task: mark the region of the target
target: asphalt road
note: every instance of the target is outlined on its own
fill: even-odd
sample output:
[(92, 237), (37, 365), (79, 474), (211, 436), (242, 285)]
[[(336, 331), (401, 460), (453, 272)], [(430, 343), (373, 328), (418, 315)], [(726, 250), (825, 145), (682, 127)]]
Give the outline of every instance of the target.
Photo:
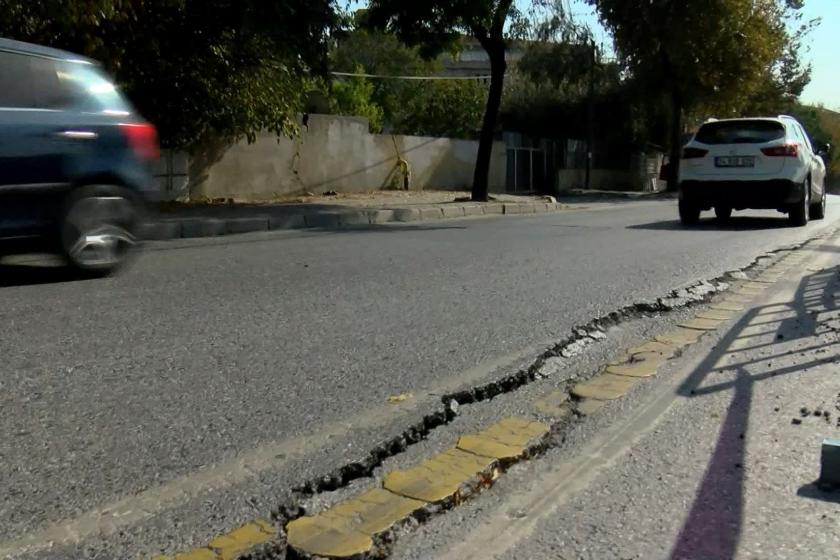
[[(0, 489), (0, 551), (11, 555), (23, 545), (54, 540), (52, 551), (35, 544), (27, 558), (67, 557), (62, 534), (90, 542), (76, 557), (119, 558), (177, 550), (255, 515), (266, 515), (286, 486), (359, 453), (382, 432), (399, 427), (409, 416), (389, 407), (388, 396), (408, 393), (433, 397), (447, 387), (469, 384), (518, 353), (565, 337), (573, 326), (627, 304), (663, 295), (673, 288), (746, 265), (760, 253), (799, 241), (838, 224), (840, 204), (830, 204), (829, 219), (802, 229), (788, 228), (782, 215), (755, 212), (722, 227), (711, 221), (689, 231), (678, 226), (674, 201), (626, 202), (547, 215), (491, 218), (335, 232), (273, 233), (153, 245), (121, 276), (101, 281), (70, 282), (60, 269), (0, 266)], [(88, 521), (121, 502), (130, 515), (99, 540)], [(244, 455), (256, 465), (243, 474), (235, 462)], [(133, 505), (134, 496), (149, 498)]]

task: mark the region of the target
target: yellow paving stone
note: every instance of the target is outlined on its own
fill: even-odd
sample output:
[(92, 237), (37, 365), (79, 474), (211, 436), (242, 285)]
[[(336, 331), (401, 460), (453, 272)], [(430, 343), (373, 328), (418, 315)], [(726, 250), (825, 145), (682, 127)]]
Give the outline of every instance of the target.
[(348, 529), (373, 536), (387, 531), (397, 523), (409, 517), (416, 511), (426, 506), (426, 502), (400, 496), (381, 488), (375, 488), (357, 496), (335, 505), (320, 515), (321, 518), (333, 519), (337, 522), (346, 521)]
[(225, 535), (220, 536), (210, 542), (208, 547), (216, 552), (220, 560), (236, 560), (241, 554), (258, 545), (263, 544), (272, 540), (274, 535), (273, 530), (269, 522), (261, 520), (254, 522), (245, 525)]
[(716, 309), (712, 308), (698, 313), (696, 317), (700, 319), (706, 319), (720, 321), (728, 321), (734, 316), (734, 312), (725, 310)]
[(727, 301), (723, 301), (712, 305), (711, 309), (715, 310), (737, 312), (743, 311), (745, 308), (745, 306), (741, 304), (736, 302)]
[(653, 340), (628, 350), (628, 354), (631, 356), (642, 354), (657, 353), (667, 357), (671, 357), (677, 352), (678, 348), (674, 345)]
[(775, 284), (777, 282), (782, 278), (782, 275), (776, 274), (763, 274), (758, 276), (753, 280), (754, 282), (769, 285)]
[(611, 365), (606, 369), (607, 373), (622, 376), (641, 378), (651, 377), (656, 374), (659, 367), (668, 360), (663, 354), (653, 353), (648, 353), (646, 354), (635, 354), (630, 361), (624, 364)]
[(755, 299), (755, 295), (748, 295), (740, 293), (735, 292), (728, 295), (724, 300), (735, 303), (752, 303)]
[(697, 342), (702, 335), (702, 331), (678, 327), (678, 328), (674, 330), (656, 337), (657, 341), (681, 347)]
[(200, 548), (202, 549), (197, 549), (184, 553), (178, 554), (175, 556), (175, 560), (218, 560), (218, 556), (214, 552), (207, 548)]
[(569, 414), (571, 410), (567, 403), (569, 399), (568, 392), (557, 390), (542, 398), (536, 401), (534, 405), (535, 409), (541, 414), (551, 417), (558, 418), (562, 418)]
[(346, 525), (346, 520), (327, 519), (320, 516), (314, 517), (302, 517), (287, 524), (287, 539), (289, 546), (297, 550), (312, 555), (337, 558), (350, 557), (363, 554), (370, 551), (373, 546), (371, 537), (361, 532), (349, 530)]
[(406, 470), (394, 471), (386, 475), (383, 486), (387, 490), (403, 496), (432, 503), (439, 502), (455, 495), (463, 485), (470, 483), (475, 476), (488, 470), (495, 463), (494, 459), (477, 455), (454, 448), (452, 448)]
[(681, 327), (703, 331), (712, 331), (717, 329), (724, 322), (720, 320), (696, 318), (680, 324)]
[(760, 289), (741, 287), (734, 289), (731, 293), (733, 294), (751, 297), (755, 298), (753, 297), (760, 295), (764, 291)]
[(575, 385), (572, 390), (572, 393), (579, 398), (583, 398), (603, 400), (615, 400), (623, 396), (639, 380), (635, 378), (607, 373), (603, 373), (586, 382)]
[(585, 399), (578, 404), (577, 412), (582, 416), (591, 416), (602, 408), (603, 408), (607, 401), (598, 400), (594, 399)]
[(486, 457), (502, 460), (520, 457), (525, 453), (529, 445), (549, 432), (549, 427), (544, 424), (517, 418), (506, 418), (476, 434), (470, 434), (461, 437), (457, 445), (458, 449)]
[(751, 281), (744, 284), (742, 286), (743, 289), (756, 290), (763, 291), (767, 289), (768, 287), (767, 283)]

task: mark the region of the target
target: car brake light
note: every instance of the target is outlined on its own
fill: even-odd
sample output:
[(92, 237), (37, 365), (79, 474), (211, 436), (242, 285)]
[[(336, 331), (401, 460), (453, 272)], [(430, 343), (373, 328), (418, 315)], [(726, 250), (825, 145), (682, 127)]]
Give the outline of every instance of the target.
[(770, 157), (798, 157), (799, 146), (797, 143), (789, 142), (783, 145), (765, 148), (760, 149), (763, 154)]
[(138, 158), (145, 160), (157, 160), (160, 156), (160, 150), (157, 132), (154, 126), (148, 123), (121, 123), (119, 126), (126, 138), (129, 146)]
[(703, 158), (708, 154), (708, 150), (698, 148), (688, 147), (684, 148), (682, 157), (685, 159), (692, 159)]

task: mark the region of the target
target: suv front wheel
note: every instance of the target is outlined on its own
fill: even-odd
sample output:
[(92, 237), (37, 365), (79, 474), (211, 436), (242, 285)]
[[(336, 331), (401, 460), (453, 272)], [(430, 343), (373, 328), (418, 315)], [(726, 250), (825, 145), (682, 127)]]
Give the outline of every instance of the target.
[(62, 252), (70, 265), (80, 273), (90, 276), (105, 276), (119, 269), (127, 260), (137, 242), (136, 235), (139, 222), (139, 206), (132, 192), (124, 188), (110, 185), (92, 185), (73, 190), (65, 202), (60, 228), (60, 240)]

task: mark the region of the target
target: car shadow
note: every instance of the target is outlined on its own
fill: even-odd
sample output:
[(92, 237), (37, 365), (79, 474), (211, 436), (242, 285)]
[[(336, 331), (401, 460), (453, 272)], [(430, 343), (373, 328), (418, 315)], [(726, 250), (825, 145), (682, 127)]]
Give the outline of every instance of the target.
[(64, 283), (83, 280), (70, 267), (64, 266), (50, 266), (23, 264), (4, 264), (0, 263), (0, 288), (7, 287)]
[(754, 216), (735, 216), (724, 222), (713, 218), (702, 219), (696, 226), (684, 226), (678, 219), (641, 224), (631, 225), (627, 229), (639, 230), (678, 231), (744, 231), (776, 229), (790, 227), (788, 219), (783, 216), (778, 217)]

